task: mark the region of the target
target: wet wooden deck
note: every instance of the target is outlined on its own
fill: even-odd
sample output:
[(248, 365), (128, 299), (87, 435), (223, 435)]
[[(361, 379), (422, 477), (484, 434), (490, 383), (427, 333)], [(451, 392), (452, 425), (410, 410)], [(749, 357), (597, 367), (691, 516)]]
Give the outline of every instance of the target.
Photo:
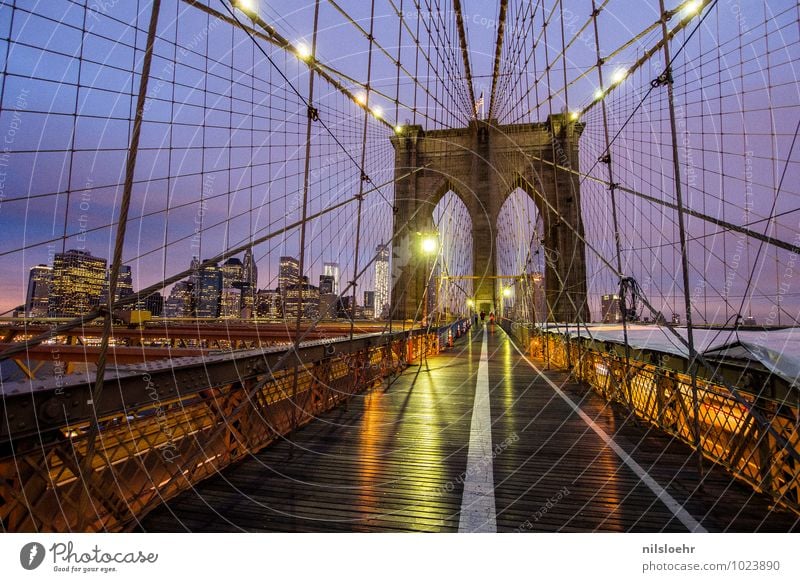
[[(142, 531), (262, 531), (301, 532), (458, 531), (466, 485), (473, 492), (475, 475), (490, 470), (495, 519), (485, 527), (501, 532), (686, 531), (695, 523), (707, 531), (787, 531), (799, 528), (796, 515), (771, 509), (769, 500), (734, 480), (719, 468), (709, 468), (701, 480), (689, 447), (655, 430), (641, 425), (559, 371), (539, 373), (521, 357), (500, 327), (486, 334), (491, 450), (467, 470), (471, 431), (476, 448), (472, 419), (484, 331), (479, 327), (456, 343), (455, 348), (407, 371), (390, 384), (356, 398), (291, 435), (291, 440), (281, 441), (162, 505), (141, 520)], [(617, 453), (563, 398), (572, 400), (618, 448)], [(543, 374), (563, 392), (561, 397)], [(625, 464), (618, 451), (630, 457)]]

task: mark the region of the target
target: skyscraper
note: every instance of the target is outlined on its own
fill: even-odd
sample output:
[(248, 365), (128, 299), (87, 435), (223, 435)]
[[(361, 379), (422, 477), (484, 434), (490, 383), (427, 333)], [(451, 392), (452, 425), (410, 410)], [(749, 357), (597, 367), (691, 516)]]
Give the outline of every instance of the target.
[(31, 268), (29, 272), (29, 277), (27, 293), (26, 297), (25, 310), (28, 316), (37, 317), (47, 316), (48, 312), (48, 301), (52, 279), (52, 267), (41, 264)]
[(220, 311), (219, 315), (221, 318), (238, 319), (241, 315), (241, 290), (233, 287), (223, 287), (220, 296)]
[(144, 300), (144, 305), (146, 310), (150, 311), (153, 317), (159, 317), (162, 315), (164, 308), (164, 299), (160, 292), (154, 292), (146, 297)]
[(193, 283), (189, 280), (184, 280), (176, 283), (173, 287), (169, 296), (164, 305), (164, 316), (169, 318), (186, 317), (190, 317), (193, 312), (194, 295), (193, 292)]
[(375, 318), (375, 312), (374, 308), (375, 302), (375, 291), (364, 291), (364, 295), (363, 316), (368, 319)]
[(57, 317), (65, 317), (82, 315), (98, 307), (102, 301), (106, 279), (106, 260), (98, 257), (93, 257), (90, 252), (75, 249), (56, 254), (53, 263), (51, 291), (48, 300), (48, 309), (49, 315)]
[(197, 277), (198, 287), (194, 289), (195, 300), (196, 304), (196, 317), (201, 318), (214, 318), (219, 317), (223, 275), (221, 268), (214, 264), (209, 264), (199, 269)]
[(223, 282), (222, 284), (223, 288), (241, 288), (244, 278), (244, 267), (242, 261), (234, 256), (226, 260), (221, 267)]
[(335, 280), (332, 275), (321, 274), (319, 280), (319, 288), (320, 294), (334, 294)]
[(241, 313), (243, 317), (254, 317), (256, 314), (256, 295), (258, 290), (257, 286), (258, 282), (257, 267), (253, 255), (252, 249), (248, 248), (244, 253), (241, 292)]
[[(132, 275), (132, 268), (128, 265), (120, 265), (120, 268), (117, 282), (117, 286), (114, 299), (114, 302), (131, 295), (134, 293)], [(108, 279), (107, 277), (106, 285), (106, 289), (108, 289)], [(110, 271), (106, 276), (110, 278)]]
[(280, 259), (278, 283), (279, 290), (283, 296), (288, 286), (297, 284), (300, 275), (299, 268), (299, 262), (296, 258), (288, 256), (282, 256)]
[(375, 283), (374, 306), (374, 318), (380, 318), (388, 317), (390, 299), (389, 294), (389, 249), (388, 245), (379, 245), (376, 250), (377, 256), (375, 263)]
[(235, 257), (231, 257), (225, 261), (221, 267), (222, 277), (222, 283), (220, 309), (220, 316), (226, 318), (239, 318), (241, 315), (242, 303), (242, 296), (249, 287), (244, 280), (244, 267), (241, 260)]
[(374, 308), (375, 300), (375, 291), (364, 291), (364, 307)]
[(601, 311), (603, 323), (617, 323), (622, 321), (618, 294), (606, 294), (601, 297)]
[(274, 290), (263, 289), (258, 291), (255, 296), (255, 303), (254, 307), (256, 316), (260, 318), (278, 318), (281, 314), (281, 298), (279, 293)]
[(338, 263), (332, 262), (324, 262), (323, 265), (323, 275), (329, 276), (333, 277), (333, 289), (330, 293), (339, 294), (340, 292), (340, 287), (339, 283), (340, 277), (340, 268)]
[(284, 318), (290, 320), (296, 318), (302, 302), (302, 317), (310, 319), (313, 319), (319, 316), (320, 299), (319, 289), (315, 286), (308, 284), (307, 280), (300, 284), (295, 284), (287, 286), (284, 293), (283, 300), (283, 314)]
[(258, 281), (258, 274), (257, 267), (253, 255), (252, 248), (249, 248), (245, 251), (243, 263), (243, 272), (242, 279), (245, 284), (249, 285), (253, 292), (257, 289)]

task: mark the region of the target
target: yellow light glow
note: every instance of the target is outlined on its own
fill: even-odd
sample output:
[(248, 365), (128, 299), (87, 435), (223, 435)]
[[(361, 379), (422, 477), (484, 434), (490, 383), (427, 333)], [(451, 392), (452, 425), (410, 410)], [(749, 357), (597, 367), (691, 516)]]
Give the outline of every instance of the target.
[(598, 88), (595, 92), (594, 95), (594, 99), (597, 100), (602, 99), (604, 95), (604, 93), (602, 89)]
[(234, 2), (234, 6), (235, 6), (244, 12), (248, 14), (252, 14), (256, 13), (256, 5), (255, 0), (237, 0)]
[(403, 127), (400, 125), (396, 125), (394, 128), (395, 133), (399, 135), (402, 134), (403, 130)]
[(509, 287), (507, 287), (503, 289), (503, 296), (506, 297), (510, 297), (512, 294), (512, 289)]
[(372, 108), (372, 113), (377, 119), (381, 119), (383, 112), (382, 108), (378, 106), (376, 106)]
[(578, 111), (571, 111), (569, 117), (571, 121), (576, 121), (579, 119), (580, 115)]
[(627, 74), (627, 70), (620, 68), (615, 71), (612, 76), (612, 80), (615, 84), (621, 82), (626, 78)]
[(362, 92), (360, 92), (355, 95), (355, 99), (358, 104), (362, 106), (366, 105), (366, 94)]
[(471, 299), (467, 299), (467, 304), (469, 307), (473, 307), (474, 305), (474, 301)]
[(695, 16), (700, 10), (703, 3), (699, 0), (691, 0), (683, 6), (681, 11), (684, 16)]
[(422, 249), (423, 253), (428, 255), (433, 254), (437, 251), (438, 246), (438, 242), (436, 238), (432, 236), (425, 236), (422, 241)]
[(307, 60), (311, 57), (312, 53), (311, 52), (311, 48), (306, 44), (301, 42), (296, 45), (296, 52), (299, 57), (303, 60)]

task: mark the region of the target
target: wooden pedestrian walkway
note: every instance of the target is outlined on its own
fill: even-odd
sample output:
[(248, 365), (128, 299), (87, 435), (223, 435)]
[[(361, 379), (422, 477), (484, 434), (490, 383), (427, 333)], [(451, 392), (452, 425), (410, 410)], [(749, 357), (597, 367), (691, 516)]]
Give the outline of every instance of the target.
[[(482, 531), (514, 532), (673, 531), (789, 531), (799, 528), (794, 514), (772, 509), (769, 500), (708, 463), (702, 479), (689, 447), (628, 417), (562, 372), (542, 371), (521, 355), (507, 335), (498, 327), (492, 333), (482, 328), (474, 329), (452, 349), (408, 370), (388, 384), (355, 398), (275, 444), (163, 504), (140, 521), (142, 531), (431, 532)], [(481, 398), (481, 375), (488, 372), (488, 396)]]

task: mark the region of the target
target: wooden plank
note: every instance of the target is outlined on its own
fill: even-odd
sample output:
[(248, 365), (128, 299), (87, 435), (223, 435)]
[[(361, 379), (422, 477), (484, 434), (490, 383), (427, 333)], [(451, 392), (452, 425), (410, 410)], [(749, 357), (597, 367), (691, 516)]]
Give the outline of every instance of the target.
[[(141, 528), (146, 531), (262, 531), (307, 532), (457, 531), (458, 526), (480, 347), (480, 335), (472, 333), (457, 341), (454, 349), (428, 361), (428, 367), (411, 367), (391, 384), (354, 398), (346, 405), (324, 415), (282, 441), (207, 480), (144, 517)], [(645, 531), (687, 531), (683, 524), (555, 393), (542, 378), (537, 378), (499, 330), (488, 339), (488, 364), (493, 446), (506, 443), (493, 459), (498, 531)], [(571, 381), (566, 373), (554, 371), (547, 374), (573, 401), (693, 516), (711, 531), (791, 531), (798, 527), (793, 514), (771, 511), (769, 500), (737, 482), (717, 466), (699, 476), (689, 447), (637, 420), (616, 406), (608, 404), (587, 388)], [(570, 493), (552, 502), (565, 487)]]

